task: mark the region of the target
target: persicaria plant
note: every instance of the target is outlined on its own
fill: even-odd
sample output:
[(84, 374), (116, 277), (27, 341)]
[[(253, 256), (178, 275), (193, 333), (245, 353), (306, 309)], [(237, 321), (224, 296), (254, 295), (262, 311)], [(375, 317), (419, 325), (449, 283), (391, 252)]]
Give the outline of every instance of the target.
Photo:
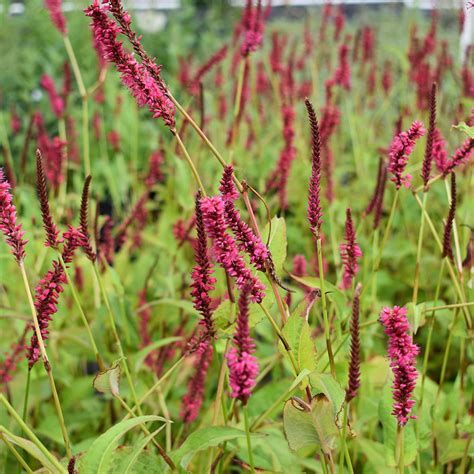
[(46, 0), (42, 10), (27, 4), (22, 18), (2, 13), (6, 23), (0, 46), (4, 63), (0, 75), (0, 472), (113, 473), (379, 473), (471, 472), (474, 468), (473, 418), (474, 410), (473, 306), (474, 228), (471, 209), (474, 138), (473, 75), (474, 47), (459, 51), (460, 30), (469, 24), (468, 11), (445, 8), (408, 16), (378, 5), (376, 22), (368, 4), (351, 11), (344, 3), (298, 8), (262, 0), (246, 0), (241, 6), (201, 2), (199, 8), (188, 2), (166, 12), (166, 22), (158, 24), (155, 12), (128, 11), (122, 0), (93, 0), (80, 11), (59, 0)]

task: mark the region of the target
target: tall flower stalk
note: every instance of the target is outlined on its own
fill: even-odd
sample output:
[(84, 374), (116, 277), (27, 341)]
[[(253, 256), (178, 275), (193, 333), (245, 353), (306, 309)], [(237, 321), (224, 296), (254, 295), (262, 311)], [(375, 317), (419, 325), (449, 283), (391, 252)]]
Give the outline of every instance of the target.
[(71, 457), (71, 450), (69, 438), (65, 425), (64, 419), (55, 383), (51, 365), (46, 351), (38, 316), (29, 283), (24, 263), (26, 242), (23, 238), (24, 232), (21, 227), (17, 222), (16, 210), (10, 190), (10, 186), (9, 182), (5, 180), (2, 169), (0, 167), (0, 232), (4, 235), (11, 250), (20, 269), (24, 286), (28, 299), (32, 316), (34, 329), (39, 351), (47, 374), (64, 441), (67, 456)]
[(417, 418), (410, 413), (415, 402), (412, 398), (418, 376), (416, 365), (416, 357), (419, 353), (419, 349), (413, 342), (407, 317), (407, 309), (396, 306), (392, 308), (384, 307), (380, 314), (380, 322), (383, 326), (385, 332), (389, 338), (388, 345), (388, 355), (390, 359), (390, 364), (394, 377), (392, 388), (394, 401), (392, 415), (397, 419), (397, 441), (398, 457), (397, 462), (400, 472), (403, 472), (404, 464), (404, 449), (403, 428), (410, 419)]
[(335, 377), (335, 366), (330, 335), (330, 328), (324, 284), (324, 276), (321, 235), (322, 215), (321, 198), (320, 194), (321, 190), (320, 182), (321, 178), (321, 146), (319, 128), (317, 118), (313, 107), (309, 99), (305, 99), (305, 103), (307, 110), (311, 132), (311, 147), (312, 169), (309, 187), (308, 208), (308, 219), (311, 231), (316, 240), (317, 254), (319, 269), (319, 275), (321, 291), (321, 295), (324, 323), (324, 331), (327, 351), (332, 375)]
[(433, 83), (430, 94), (429, 101), (430, 107), (429, 124), (421, 175), (424, 184), (423, 193), (420, 227), (419, 232), (415, 268), (415, 276), (412, 301), (415, 307), (417, 303), (419, 284), (422, 245), (424, 233), (425, 217), (425, 212), (429, 187), (429, 183), (431, 176), (432, 165), (434, 160), (434, 149), (436, 134), (436, 94), (437, 88), (436, 83)]

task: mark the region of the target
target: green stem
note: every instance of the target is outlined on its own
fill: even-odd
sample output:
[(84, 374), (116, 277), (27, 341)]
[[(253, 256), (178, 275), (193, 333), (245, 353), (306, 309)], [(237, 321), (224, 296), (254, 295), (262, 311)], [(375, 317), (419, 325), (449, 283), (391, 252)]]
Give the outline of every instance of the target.
[(418, 297), (419, 284), (420, 270), (421, 256), (423, 237), (424, 232), (425, 214), (428, 191), (423, 193), (422, 207), (420, 227), (419, 231), (417, 249), (415, 269), (415, 277), (414, 284), (412, 301), (414, 306), (416, 306)]
[[(288, 318), (287, 312), (279, 291), (278, 286), (271, 272), (267, 261), (266, 265), (267, 275), (272, 287), (273, 292), (280, 312), (282, 324), (285, 324)], [(247, 186), (244, 182), (242, 196), (249, 215), (252, 226), (258, 238), (262, 241), (262, 237), (260, 231), (252, 206), (248, 196)]]
[(203, 195), (203, 196), (207, 196), (199, 174), (188, 152), (177, 131), (173, 130), (172, 132), (176, 138), (177, 142), (185, 157), (191, 169), (193, 175)]
[(31, 430), (21, 418), (2, 393), (0, 395), (0, 402), (4, 404), (7, 410), (29, 438), (57, 469), (62, 473), (67, 473), (67, 471), (58, 461), (46, 448)]
[(324, 281), (323, 259), (322, 254), (322, 245), (321, 238), (319, 235), (316, 242), (319, 271), (320, 284), (322, 307), (324, 323), (324, 332), (326, 344), (326, 347), (329, 359), (330, 369), (332, 376), (335, 377), (336, 375), (334, 357), (331, 344), (330, 333), (330, 328), (328, 315)]
[(387, 224), (384, 233), (377, 260), (375, 263), (373, 270), (374, 273), (378, 272), (382, 258), (384, 249), (390, 234), (392, 224), (399, 197), (400, 190), (396, 190), (393, 202), (391, 208)]
[(83, 154), (85, 173), (86, 177), (91, 174), (90, 156), (89, 129), (88, 95), (77, 60), (72, 45), (68, 36), (64, 34), (63, 38), (67, 54), (72, 67), (74, 76), (78, 85), (79, 91), (82, 101), (82, 128), (83, 150)]
[(109, 322), (111, 326), (113, 335), (118, 348), (127, 381), (129, 385), (132, 394), (133, 400), (137, 408), (139, 414), (142, 415), (140, 404), (136, 393), (135, 386), (132, 379), (125, 354), (118, 334), (114, 316), (107, 293), (105, 290), (101, 276), (100, 276), (96, 262), (91, 262), (96, 276), (98, 281), (102, 296), (106, 305), (107, 311), (109, 318)]
[(399, 474), (403, 474), (404, 472), (404, 428), (401, 426), (397, 424), (397, 462), (398, 470)]
[(82, 306), (74, 283), (70, 277), (68, 271), (67, 267), (64, 261), (60, 252), (58, 252), (58, 258), (65, 274), (67, 279), (68, 285), (70, 287), (72, 295), (79, 312), (82, 321), (86, 329), (90, 343), (94, 352), (95, 357), (99, 367), (99, 371), (104, 371), (106, 367), (102, 358), (100, 354), (91, 329), (88, 321)]
[(243, 405), (244, 421), (245, 429), (246, 433), (247, 445), (248, 453), (249, 457), (250, 469), (252, 473), (255, 473), (253, 457), (251, 443), (250, 431), (249, 424), (248, 413), (248, 409), (247, 405)]
[[(182, 356), (149, 390), (143, 395), (139, 401), (140, 405), (144, 403), (147, 398), (154, 393), (157, 389), (174, 371), (185, 359), (185, 356)], [(131, 413), (138, 409), (138, 404), (131, 408)], [(124, 420), (129, 418), (131, 414), (124, 416)]]
[(69, 458), (72, 456), (71, 451), (70, 443), (59, 398), (54, 379), (51, 365), (48, 358), (40, 328), (36, 311), (24, 264), (24, 262), (20, 262), (19, 266), (21, 272), (25, 290), (26, 292), (33, 320), (34, 327), (44, 367), (47, 374), (53, 398), (54, 403), (57, 413), (65, 445), (66, 454)]
[(344, 406), (343, 417), (343, 427), (341, 435), (341, 444), (339, 458), (339, 472), (343, 473), (344, 465), (344, 460), (347, 447), (346, 446), (347, 427), (348, 413), (348, 409), (349, 403), (345, 402)]
[(455, 310), (455, 314), (451, 325), (448, 331), (448, 338), (446, 344), (442, 365), (439, 384), (436, 396), (436, 403), (437, 403), (443, 387), (447, 366), (449, 355), (454, 329), (458, 320), (459, 312), (458, 310)]
[(259, 305), (267, 317), (273, 328), (277, 334), (285, 350), (289, 357), (291, 363), (295, 372), (296, 376), (299, 374), (299, 369), (291, 349), (291, 347), (281, 331), (278, 325), (275, 321), (271, 315), (268, 310), (264, 305), (260, 303)]
[(5, 433), (7, 436), (11, 434), (5, 429), (0, 427), (0, 439), (4, 442), (7, 447), (12, 453), (17, 460), (26, 471), (29, 474), (33, 474), (33, 472), (26, 462), (15, 447), (14, 446), (3, 433)]
[(30, 389), (31, 377), (31, 371), (27, 369), (27, 375), (25, 391), (23, 409), (22, 415), (22, 419), (26, 422), (27, 415), (28, 409), (28, 405)]

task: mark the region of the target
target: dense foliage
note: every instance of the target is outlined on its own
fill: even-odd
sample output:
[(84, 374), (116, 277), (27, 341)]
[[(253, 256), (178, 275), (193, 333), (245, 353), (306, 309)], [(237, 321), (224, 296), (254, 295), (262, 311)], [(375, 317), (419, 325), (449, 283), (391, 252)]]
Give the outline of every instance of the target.
[(197, 10), (190, 4), (168, 15), (168, 24), (158, 32), (140, 31), (140, 13), (126, 11), (120, 0), (96, 1), (83, 11), (63, 12), (60, 0), (46, 0), (44, 7), (35, 2), (18, 18), (2, 14), (0, 90), (0, 233), (0, 471), (5, 472), (133, 473), (152, 472), (468, 472), (474, 468), (473, 249), (474, 50), (459, 51), (459, 32), (469, 10), (352, 9), (333, 5), (300, 11), (248, 2), (243, 10)]

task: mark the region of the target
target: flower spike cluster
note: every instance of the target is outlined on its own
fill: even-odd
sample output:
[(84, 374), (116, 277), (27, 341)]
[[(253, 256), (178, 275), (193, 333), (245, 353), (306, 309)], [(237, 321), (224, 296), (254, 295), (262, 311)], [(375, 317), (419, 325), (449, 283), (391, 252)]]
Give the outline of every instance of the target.
[(220, 191), (224, 202), (225, 217), (227, 224), (234, 234), (239, 243), (238, 246), (240, 250), (246, 252), (249, 256), (252, 263), (259, 271), (265, 271), (265, 264), (269, 256), (269, 252), (267, 247), (261, 240), (242, 219), (239, 212), (234, 206), (234, 202), (239, 195), (233, 181), (233, 166), (227, 166), (224, 171), (223, 177), (221, 181)]
[(424, 158), (422, 166), (422, 172), (421, 174), (425, 188), (427, 187), (430, 179), (431, 168), (432, 168), (434, 142), (436, 126), (436, 93), (437, 87), (436, 83), (433, 83), (430, 95), (430, 108), (429, 125)]
[(360, 302), (361, 284), (359, 283), (355, 290), (352, 308), (352, 316), (350, 329), (351, 337), (350, 358), (348, 380), (348, 387), (346, 391), (346, 402), (350, 401), (356, 397), (360, 386), (360, 329), (359, 324)]
[(212, 248), (216, 261), (224, 268), (228, 275), (236, 279), (237, 286), (242, 290), (248, 283), (250, 286), (251, 301), (259, 303), (263, 300), (265, 287), (252, 273), (246, 266), (244, 259), (240, 254), (237, 244), (233, 237), (226, 232), (228, 226), (225, 217), (225, 204), (224, 199), (220, 196), (201, 198), (201, 207), (203, 214), (204, 227), (209, 237), (213, 240), (213, 244)]
[(59, 238), (59, 231), (54, 222), (50, 211), (47, 188), (46, 185), (46, 179), (42, 163), (42, 156), (41, 152), (38, 148), (36, 151), (36, 169), (37, 191), (42, 215), (43, 225), (46, 235), (45, 245), (56, 249), (61, 240)]
[(362, 252), (359, 246), (356, 242), (356, 234), (353, 222), (350, 207), (346, 211), (345, 234), (345, 239), (346, 243), (340, 245), (340, 249), (341, 259), (344, 267), (344, 271), (341, 286), (342, 289), (347, 289), (351, 288), (353, 279), (357, 274), (359, 270), (358, 263), (358, 259), (362, 256)]
[(384, 330), (389, 338), (388, 349), (388, 355), (390, 359), (390, 365), (395, 378), (392, 386), (394, 402), (392, 414), (396, 417), (399, 425), (404, 427), (410, 418), (414, 419), (416, 416), (410, 416), (411, 410), (415, 402), (412, 397), (418, 375), (416, 368), (416, 357), (419, 352), (418, 347), (413, 343), (412, 338), (409, 332), (410, 327), (407, 318), (407, 309), (396, 306), (392, 308), (386, 307), (382, 309), (380, 316), (380, 322), (384, 326)]
[(259, 370), (257, 359), (252, 355), (255, 351), (255, 345), (250, 335), (249, 322), (249, 295), (252, 287), (246, 286), (241, 292), (238, 303), (239, 308), (235, 332), (233, 340), (234, 346), (229, 351), (227, 355), (227, 359), (229, 370), (229, 382), (232, 390), (231, 397), (239, 399), (245, 406), (250, 396), (252, 390), (256, 383), (256, 378), (258, 374)]
[(320, 193), (321, 173), (321, 149), (320, 136), (317, 118), (313, 107), (310, 101), (306, 98), (305, 102), (308, 114), (311, 130), (312, 154), (312, 170), (309, 187), (308, 210), (308, 218), (310, 225), (311, 232), (317, 237), (321, 235), (322, 213)]
[(58, 93), (52, 78), (49, 75), (45, 74), (40, 78), (40, 84), (43, 89), (47, 92), (50, 100), (51, 107), (54, 113), (57, 118), (61, 118), (63, 114), (65, 106), (64, 100)]
[(196, 354), (196, 364), (194, 376), (189, 381), (187, 391), (183, 399), (182, 407), (180, 416), (184, 423), (190, 423), (196, 419), (202, 406), (204, 395), (206, 375), (213, 356), (213, 348), (209, 339), (201, 342)]
[(457, 149), (446, 165), (444, 171), (445, 176), (453, 172), (455, 168), (462, 164), (467, 163), (470, 158), (474, 155), (474, 138), (469, 138)]
[(452, 247), (452, 233), (456, 211), (457, 200), (456, 177), (455, 173), (451, 173), (451, 199), (450, 206), (444, 230), (443, 239), (443, 245), (442, 256), (444, 257), (453, 258)]
[[(168, 96), (168, 92), (162, 80), (157, 80), (155, 76), (159, 77), (160, 67), (155, 65), (149, 58), (146, 64), (137, 62), (133, 55), (125, 51), (121, 42), (117, 40), (117, 35), (124, 33), (124, 29), (106, 15), (112, 9), (108, 2), (99, 3), (99, 0), (95, 0), (93, 4), (85, 10), (86, 15), (92, 18), (91, 26), (96, 44), (100, 44), (103, 53), (107, 61), (115, 64), (117, 70), (121, 75), (122, 82), (131, 92), (140, 107), (147, 105), (154, 118), (161, 118), (170, 129), (174, 129), (175, 123), (175, 110), (174, 105)], [(125, 12), (120, 18), (126, 27), (131, 21), (129, 15)], [(152, 76), (150, 69), (154, 72)]]
[(191, 294), (193, 298), (193, 304), (195, 309), (200, 312), (203, 318), (201, 322), (205, 329), (205, 336), (213, 338), (215, 331), (214, 324), (212, 319), (211, 300), (209, 294), (214, 288), (215, 278), (211, 276), (213, 272), (212, 264), (209, 258), (207, 244), (207, 238), (203, 220), (203, 214), (201, 208), (201, 195), (199, 192), (196, 197), (195, 208), (197, 236), (197, 242), (195, 250), (195, 256), (196, 264), (192, 272), (192, 282), (191, 287), (193, 288)]
[[(64, 269), (59, 260), (54, 260), (51, 268), (39, 283), (35, 289), (34, 305), (36, 310), (41, 334), (44, 341), (48, 338), (49, 333), (48, 328), (53, 316), (56, 312), (60, 294), (64, 291), (64, 286), (67, 282), (67, 278)], [(80, 230), (70, 227), (63, 235), (65, 242), (62, 252), (62, 259), (66, 265), (72, 262), (75, 251), (80, 247), (85, 246), (85, 239)], [(30, 345), (27, 350), (27, 356), (30, 370), (39, 359), (40, 355), (40, 348), (36, 333), (35, 331), (31, 338)]]
[(409, 175), (403, 176), (409, 157), (413, 150), (416, 140), (425, 134), (425, 130), (422, 123), (418, 121), (414, 121), (411, 126), (406, 132), (402, 132), (394, 137), (389, 150), (389, 163), (388, 170), (393, 176), (391, 180), (395, 183), (397, 190), (404, 184), (407, 188), (411, 183), (411, 176)]
[(7, 243), (10, 247), (13, 254), (18, 264), (22, 263), (25, 257), (25, 248), (27, 241), (23, 239), (24, 233), (21, 224), (17, 223), (16, 207), (13, 203), (13, 198), (11, 192), (11, 184), (6, 180), (2, 168), (0, 168), (0, 231), (5, 237)]
[(62, 0), (44, 0), (45, 7), (49, 12), (52, 21), (58, 31), (63, 35), (67, 35), (67, 26), (66, 21), (64, 15), (62, 11)]

